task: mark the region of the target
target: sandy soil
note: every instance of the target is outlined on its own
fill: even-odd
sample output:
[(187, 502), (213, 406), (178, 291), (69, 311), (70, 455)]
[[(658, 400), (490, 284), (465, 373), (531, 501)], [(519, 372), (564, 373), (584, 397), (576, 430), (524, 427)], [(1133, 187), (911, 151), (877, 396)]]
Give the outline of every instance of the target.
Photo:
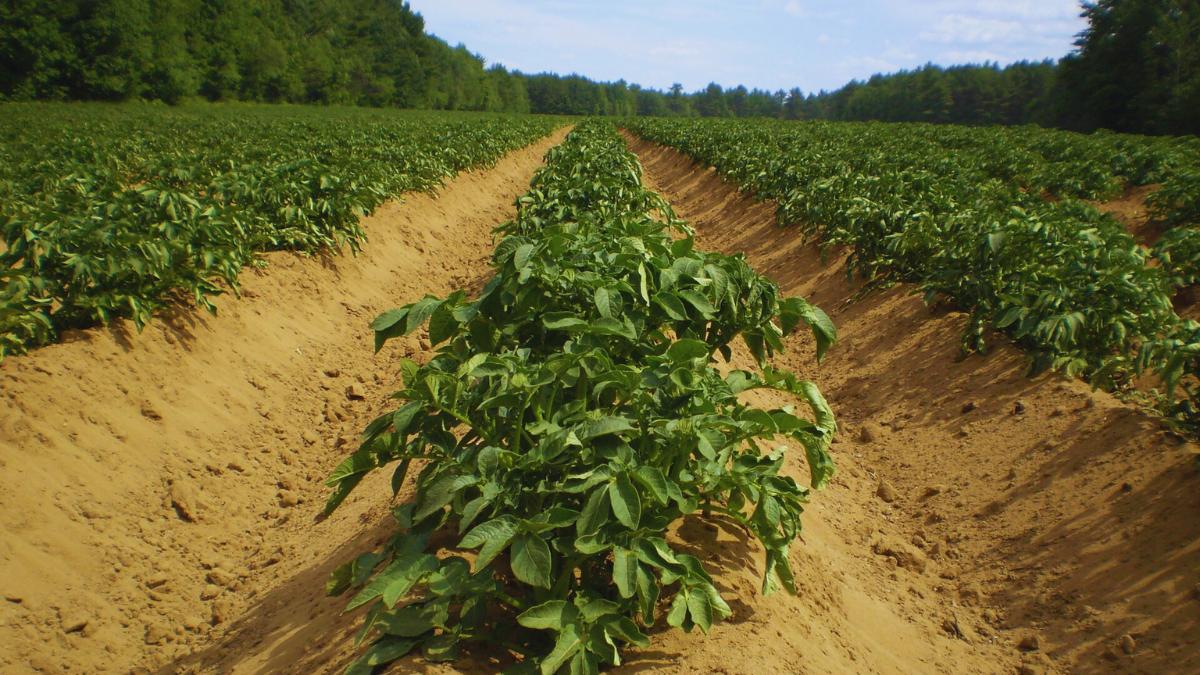
[(1158, 190), (1162, 186), (1154, 184), (1127, 188), (1119, 198), (1104, 202), (1092, 202), (1098, 209), (1115, 217), (1140, 244), (1149, 247), (1153, 246), (1166, 230), (1165, 224), (1152, 218), (1145, 199)]
[(327, 522), (313, 522), (328, 491), (321, 483), (395, 388), (395, 355), (422, 351), (416, 338), (373, 356), (368, 322), (385, 309), (472, 283), (488, 270), (492, 227), (512, 216), (514, 199), (524, 193), (545, 152), (567, 133), (563, 130), (502, 160), (493, 170), (457, 176), (436, 195), (419, 194), (382, 207), (364, 223), (371, 240), (357, 257), (306, 258), (290, 254), (271, 254), (266, 270), (244, 275), (244, 298), (219, 300), (218, 317), (184, 309), (138, 334), (128, 324), (78, 333), (66, 341), (0, 364), (0, 556), (0, 672), (83, 672), (174, 671), (202, 666), (218, 671), (300, 672), (337, 668), (348, 646), (340, 631), (353, 628), (353, 618), (337, 618), (344, 600), (325, 601), (320, 594), (329, 569), (363, 548), (387, 515), (387, 489), (363, 489)]
[[(349, 662), (358, 616), (340, 614), (345, 600), (322, 597), (327, 572), (389, 533), (386, 475), (364, 486), (328, 521), (314, 519), (327, 492), (320, 482), (395, 387), (396, 356), (427, 357), (418, 337), (372, 355), (367, 323), (380, 310), (455, 287), (478, 287), (491, 247), (490, 228), (508, 217), (545, 151), (564, 131), (482, 172), (458, 177), (435, 197), (416, 195), (367, 219), (371, 242), (358, 258), (309, 259), (273, 255), (269, 269), (246, 277), (247, 298), (223, 301), (219, 318), (183, 312), (136, 335), (125, 327), (81, 333), (73, 341), (0, 363), (0, 385), (9, 404), (0, 419), (0, 672), (338, 672)], [(807, 337), (794, 338), (781, 364), (818, 381), (838, 413), (843, 430), (834, 446), (840, 473), (831, 488), (815, 496), (792, 556), (801, 595), (759, 596), (762, 553), (735, 528), (688, 518), (673, 537), (711, 565), (735, 615), (708, 635), (657, 632), (652, 647), (632, 655), (620, 672), (781, 673), (1193, 672), (1200, 669), (1200, 482), (1189, 452), (1147, 416), (1081, 383), (1048, 377), (1025, 379), (1022, 354), (1001, 345), (986, 357), (956, 358), (961, 315), (932, 312), (902, 286), (855, 301), (836, 251), (824, 261), (815, 247), (773, 224), (774, 206), (756, 203), (676, 153), (638, 142), (649, 180), (694, 224), (705, 248), (742, 253), (785, 288), (820, 303), (836, 321), (843, 338), (818, 369)], [(406, 660), (391, 672), (486, 672), (495, 668), (483, 652), (449, 666)], [(759, 403), (779, 404), (783, 397), (761, 395)]]
[(1167, 434), (1154, 419), (1080, 382), (1049, 376), (1027, 379), (1023, 354), (999, 340), (989, 355), (960, 359), (957, 350), (963, 315), (930, 310), (904, 285), (854, 301), (857, 285), (846, 281), (842, 255), (831, 250), (824, 262), (818, 248), (774, 224), (774, 205), (754, 202), (676, 152), (634, 140), (652, 182), (695, 227), (704, 248), (745, 252), (753, 264), (785, 288), (815, 301), (832, 315), (842, 339), (817, 369), (804, 343), (782, 363), (820, 383), (844, 428), (835, 452), (841, 472), (833, 488), (815, 498), (803, 546), (793, 555), (807, 590), (799, 596), (752, 601), (763, 624), (759, 636), (735, 628), (706, 643), (678, 645), (677, 654), (708, 653), (729, 672), (1018, 672), (1195, 672), (1200, 669), (1200, 481), (1193, 464), (1196, 448)]

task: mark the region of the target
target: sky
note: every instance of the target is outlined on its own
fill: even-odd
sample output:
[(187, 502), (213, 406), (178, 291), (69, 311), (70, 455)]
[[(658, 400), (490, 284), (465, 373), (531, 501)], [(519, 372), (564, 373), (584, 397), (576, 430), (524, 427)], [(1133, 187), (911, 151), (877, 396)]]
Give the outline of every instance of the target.
[(526, 72), (578, 73), (599, 81), (623, 80), (662, 90), (679, 81), (687, 91), (699, 90), (712, 81), (727, 87), (741, 84), (770, 90), (800, 88), (806, 92), (836, 89), (851, 80), (931, 62), (942, 65), (989, 61), (1005, 64), (1021, 60), (1059, 59), (1073, 48), (1074, 37), (1085, 27), (1077, 0), (605, 0), (410, 0), (410, 5), (426, 18), (426, 30), (454, 45), (462, 43), (488, 61)]

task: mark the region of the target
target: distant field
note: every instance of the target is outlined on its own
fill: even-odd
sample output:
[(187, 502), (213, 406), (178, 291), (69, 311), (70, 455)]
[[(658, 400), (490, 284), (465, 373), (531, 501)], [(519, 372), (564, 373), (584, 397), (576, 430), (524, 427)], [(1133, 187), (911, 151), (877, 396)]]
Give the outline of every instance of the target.
[[(1200, 141), (1194, 137), (1151, 137), (1103, 133), (1086, 135), (1034, 127), (968, 127), (944, 125), (707, 120), (701, 121), (638, 119), (628, 127), (645, 139), (677, 148), (762, 199), (775, 200), (779, 223), (800, 228), (827, 246), (846, 246), (850, 249), (849, 270), (876, 285), (914, 282), (929, 300), (948, 301), (972, 314), (962, 342), (966, 351), (986, 350), (988, 331), (1001, 329), (1032, 354), (1031, 372), (1055, 369), (1120, 389), (1148, 370), (1160, 376), (1169, 389), (1181, 384), (1193, 400), (1200, 361), (1200, 325), (1180, 318), (1191, 306), (1173, 306), (1172, 298), (1200, 278)], [(1119, 218), (1108, 201), (1144, 197), (1134, 210), (1146, 214), (1137, 222)], [(1195, 407), (1186, 402), (1175, 412), (1194, 423)]]
[(61, 329), (99, 324), (115, 316), (130, 316), (141, 326), (170, 295), (192, 296), (201, 306), (211, 307), (209, 297), (237, 282), (238, 273), (260, 251), (282, 249), (307, 251), (361, 245), (364, 236), (357, 219), (385, 200), (413, 190), (429, 190), (463, 169), (489, 165), (502, 155), (547, 133), (559, 123), (551, 118), (290, 106), (212, 105), (173, 107), (137, 104), (8, 104), (0, 108), (0, 211), (4, 248), (0, 262), (0, 356), (51, 341)]

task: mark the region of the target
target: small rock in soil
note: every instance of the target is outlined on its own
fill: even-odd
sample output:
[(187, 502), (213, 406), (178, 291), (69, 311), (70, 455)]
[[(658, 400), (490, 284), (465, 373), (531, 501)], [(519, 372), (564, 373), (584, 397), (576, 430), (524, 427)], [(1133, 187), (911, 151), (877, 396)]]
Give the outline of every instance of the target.
[(960, 590), (959, 596), (965, 605), (976, 605), (982, 600), (983, 594), (982, 589), (976, 584), (969, 584)]
[(206, 585), (199, 595), (202, 600), (210, 600), (217, 597), (220, 594), (221, 590), (217, 585), (211, 583)]
[(199, 519), (199, 504), (197, 492), (193, 486), (184, 481), (177, 480), (171, 484), (169, 492), (170, 503), (182, 520), (193, 523)]
[(890, 484), (885, 481), (881, 481), (878, 486), (876, 492), (876, 496), (883, 501), (887, 503), (891, 503), (895, 501), (897, 497), (897, 494), (895, 490)]
[(365, 400), (365, 394), (362, 387), (359, 384), (355, 383), (348, 386), (346, 390), (346, 397), (350, 400)]
[(1018, 668), (1019, 675), (1046, 675), (1053, 672), (1053, 664), (1049, 657), (1041, 653), (1025, 654), (1022, 658), (1022, 662)]
[(340, 375), (340, 371), (336, 368), (328, 368), (323, 371), (325, 376), (331, 378), (335, 378)]
[(858, 434), (858, 440), (863, 443), (872, 443), (877, 441), (881, 435), (881, 428), (872, 422), (865, 422), (860, 426)]
[(969, 413), (977, 409), (977, 403), (974, 401), (968, 401), (962, 405), (961, 410), (963, 414)]
[(145, 638), (145, 643), (149, 645), (155, 645), (160, 644), (166, 640), (170, 632), (166, 627), (160, 624), (151, 624), (146, 627)]
[(1021, 639), (1018, 645), (1019, 649), (1026, 652), (1037, 651), (1040, 649), (1040, 639), (1038, 635), (1034, 634), (1030, 634)]
[(145, 582), (147, 587), (152, 589), (160, 587), (168, 583), (169, 577), (165, 574), (157, 574), (150, 577)]
[(206, 578), (209, 583), (222, 587), (230, 585), (235, 579), (234, 575), (220, 568), (214, 568), (207, 573)]
[(922, 496), (924, 500), (943, 493), (947, 489), (945, 485), (937, 484), (939, 485), (933, 485), (926, 488)]
[(211, 624), (216, 625), (224, 623), (231, 619), (233, 615), (233, 607), (232, 602), (226, 599), (220, 599), (213, 603), (211, 614)]
[(141, 405), (140, 411), (143, 416), (153, 421), (162, 421), (162, 415), (148, 402), (143, 402)]
[(1017, 415), (1023, 414), (1026, 410), (1026, 406), (1024, 402), (1018, 399), (1014, 404), (1012, 411), (1012, 414)]
[(1132, 655), (1136, 649), (1136, 641), (1131, 635), (1128, 634), (1121, 636), (1120, 643), (1121, 650), (1127, 655)]
[(73, 633), (83, 631), (88, 625), (89, 621), (88, 617), (72, 612), (65, 612), (60, 615), (63, 633)]
[(279, 500), (280, 506), (286, 508), (295, 506), (299, 504), (299, 497), (294, 493), (287, 490), (281, 490), (279, 493)]
[(927, 566), (927, 560), (923, 552), (911, 545), (895, 537), (879, 536), (872, 543), (872, 550), (875, 554), (888, 557), (894, 560), (897, 566), (919, 573), (923, 573)]

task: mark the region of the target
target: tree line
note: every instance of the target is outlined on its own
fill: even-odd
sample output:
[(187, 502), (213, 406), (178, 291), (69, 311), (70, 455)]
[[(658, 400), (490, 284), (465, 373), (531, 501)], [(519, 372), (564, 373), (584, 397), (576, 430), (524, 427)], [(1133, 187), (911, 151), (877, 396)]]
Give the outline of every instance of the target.
[(462, 45), (453, 47), (426, 32), (423, 18), (400, 0), (56, 0), (11, 0), (0, 7), (0, 99), (54, 99), (119, 100), (138, 98), (176, 102), (193, 98), (582, 115), (721, 116), (799, 119), (910, 121), (969, 124), (1038, 124), (1086, 131), (1099, 128), (1146, 133), (1200, 134), (1200, 4), (1194, 0), (1097, 0), (1082, 7), (1088, 23), (1073, 52), (1062, 60), (941, 67), (933, 64), (854, 82), (834, 91), (811, 92), (720, 87), (714, 83), (697, 92), (685, 92), (678, 83), (665, 92), (623, 82), (597, 82), (578, 75), (526, 74), (492, 65)]

